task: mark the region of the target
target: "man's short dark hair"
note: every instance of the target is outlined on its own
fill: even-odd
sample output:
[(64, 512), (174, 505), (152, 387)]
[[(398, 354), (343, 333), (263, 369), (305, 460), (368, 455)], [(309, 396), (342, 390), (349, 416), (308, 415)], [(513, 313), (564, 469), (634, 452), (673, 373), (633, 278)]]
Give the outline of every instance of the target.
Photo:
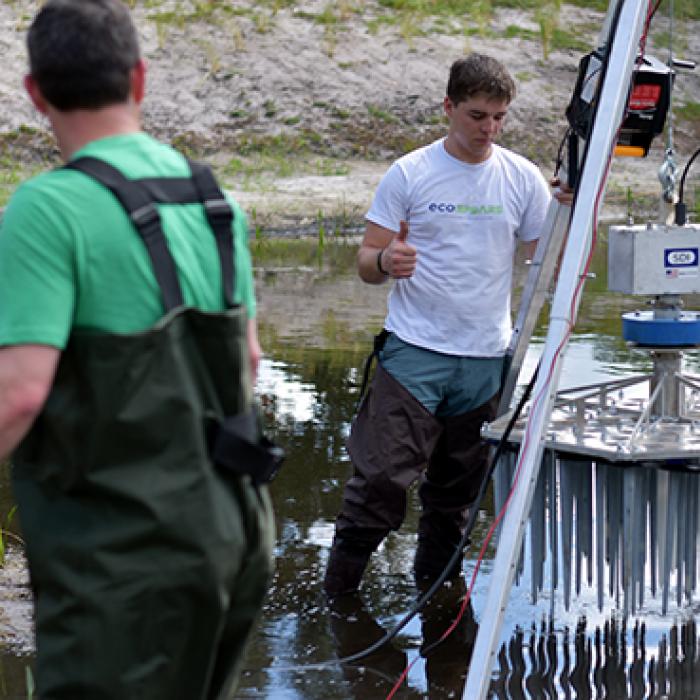
[(483, 94), (489, 98), (501, 100), (510, 103), (516, 94), (516, 86), (510, 74), (503, 64), (489, 56), (476, 53), (472, 53), (455, 61), (451, 67), (446, 94), (455, 105), (478, 94)]
[(31, 75), (45, 98), (52, 106), (62, 111), (84, 108), (93, 109), (128, 101), (130, 89), (130, 74), (140, 57), (137, 35), (127, 7), (121, 0), (48, 0), (34, 19), (28, 33), (27, 42)]

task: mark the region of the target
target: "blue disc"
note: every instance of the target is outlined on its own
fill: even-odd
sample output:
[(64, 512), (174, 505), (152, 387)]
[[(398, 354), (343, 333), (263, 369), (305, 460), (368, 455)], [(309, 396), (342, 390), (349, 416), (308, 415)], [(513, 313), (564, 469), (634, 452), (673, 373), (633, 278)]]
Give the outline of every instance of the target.
[(700, 312), (681, 312), (680, 317), (674, 319), (654, 318), (654, 311), (637, 311), (623, 314), (623, 324), (622, 331), (624, 340), (647, 346), (666, 346), (671, 347), (700, 345)]

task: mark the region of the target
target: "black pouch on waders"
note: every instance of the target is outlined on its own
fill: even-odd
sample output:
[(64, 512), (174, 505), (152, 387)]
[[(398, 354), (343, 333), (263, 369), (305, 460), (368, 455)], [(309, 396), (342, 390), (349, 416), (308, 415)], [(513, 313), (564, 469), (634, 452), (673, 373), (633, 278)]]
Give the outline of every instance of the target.
[[(170, 177), (129, 180), (116, 169), (100, 159), (85, 157), (69, 162), (65, 167), (79, 171), (95, 179), (112, 192), (124, 208), (147, 248), (163, 298), (166, 314), (185, 306), (174, 262), (169, 250), (156, 204), (184, 204), (199, 203), (203, 205), (207, 221), (215, 237), (221, 268), (223, 292), (226, 308), (231, 311), (241, 306), (234, 304), (234, 268), (233, 211), (208, 167), (202, 164), (189, 161), (192, 177)], [(263, 435), (257, 408), (250, 396), (206, 412), (204, 432), (211, 461), (218, 467), (240, 476), (248, 475), (255, 484), (267, 483), (273, 479), (281, 465), (284, 456), (283, 451)], [(197, 320), (190, 324), (199, 351), (196, 355), (202, 365), (198, 374), (218, 386), (231, 380), (221, 371), (211, 367), (209, 360), (217, 354), (217, 347), (198, 338), (197, 329), (210, 323), (215, 326), (217, 314), (190, 310)], [(247, 362), (247, 358), (241, 357), (239, 362)]]

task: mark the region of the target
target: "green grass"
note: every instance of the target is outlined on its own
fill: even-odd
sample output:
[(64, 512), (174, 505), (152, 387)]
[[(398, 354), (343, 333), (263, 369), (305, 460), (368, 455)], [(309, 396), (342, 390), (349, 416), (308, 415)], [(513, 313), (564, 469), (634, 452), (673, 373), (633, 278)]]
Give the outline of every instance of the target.
[(570, 0), (569, 3), (570, 4), (588, 9), (594, 9), (602, 12), (606, 12), (608, 5), (608, 0)]
[(542, 0), (494, 0), (494, 7), (527, 10), (535, 10), (543, 4)]
[[(558, 13), (563, 0), (339, 0), (328, 2), (319, 10), (311, 11), (299, 0), (264, 0), (252, 6), (241, 7), (227, 0), (196, 0), (189, 5), (177, 0), (175, 6), (165, 5), (164, 0), (145, 0), (145, 7), (155, 10), (149, 17), (156, 25), (160, 43), (166, 42), (166, 28), (175, 27), (183, 30), (189, 22), (220, 22), (223, 15), (245, 15), (252, 19), (255, 31), (263, 33), (272, 29), (275, 15), (282, 9), (292, 9), (296, 18), (309, 20), (325, 28), (320, 42), (324, 52), (332, 58), (342, 37), (342, 26), (351, 16), (364, 15), (368, 31), (375, 35), (384, 27), (394, 27), (412, 49), (414, 37), (427, 36), (436, 31), (444, 33), (496, 37), (490, 25), (495, 13), (500, 9), (519, 9), (533, 14), (533, 18), (540, 26), (539, 33), (522, 28), (510, 27), (505, 31), (506, 38), (514, 36), (540, 43), (545, 59), (553, 49), (584, 51), (590, 50), (589, 42), (579, 39), (580, 32), (563, 28), (558, 25)], [(700, 2), (696, 0), (675, 0), (678, 20), (700, 17)], [(608, 0), (570, 0), (571, 4), (603, 11), (607, 10)], [(659, 9), (662, 13), (668, 0)], [(134, 6), (138, 2), (131, 0), (130, 5)]]
[(45, 133), (32, 127), (21, 126), (15, 130), (0, 134), (0, 207), (4, 207), (19, 184), (33, 176), (47, 169), (57, 166), (60, 162), (53, 140)]
[[(674, 0), (673, 6), (676, 19), (681, 21), (684, 19), (700, 19), (700, 3), (696, 0)], [(669, 0), (664, 0), (660, 6), (657, 14), (668, 16), (669, 6)]]
[[(690, 19), (700, 19), (700, 3), (696, 0), (674, 0), (674, 13), (677, 20)], [(608, 9), (608, 0), (569, 0), (569, 4), (590, 9), (595, 9), (604, 12)], [(657, 13), (659, 15), (668, 16), (669, 4), (669, 0), (664, 0), (661, 4)], [(501, 5), (504, 1), (508, 3), (508, 0), (497, 0), (497, 4)], [(537, 5), (539, 0), (533, 0)], [(517, 4), (518, 0), (514, 0)]]
[(590, 42), (580, 38), (578, 31), (569, 31), (556, 26), (552, 34), (552, 48), (560, 50), (571, 50), (579, 52), (588, 52), (591, 48)]
[(19, 167), (14, 159), (6, 157), (0, 157), (0, 207), (4, 207), (7, 203), (12, 194), (19, 184), (26, 179), (30, 174), (26, 169)]
[(367, 107), (367, 111), (370, 116), (371, 117), (385, 123), (392, 123), (397, 121), (396, 117), (387, 111), (374, 105), (368, 104)]
[(692, 102), (692, 101), (680, 106), (674, 104), (674, 111), (676, 116), (685, 119), (693, 121), (700, 121), (700, 102)]
[(535, 41), (539, 39), (539, 32), (535, 30), (522, 27), (518, 25), (508, 25), (501, 35), (505, 38), (520, 38)]
[[(348, 244), (343, 236), (346, 233), (339, 225), (332, 230), (329, 236), (327, 232), (322, 236), (310, 236), (302, 238), (272, 238), (259, 236), (251, 241), (250, 247), (254, 266), (266, 268), (313, 267), (321, 265), (330, 270), (346, 270), (354, 267), (357, 251), (357, 246)], [(333, 221), (324, 222), (319, 213), (318, 225), (326, 227), (335, 225)]]
[(273, 135), (252, 135), (242, 136), (231, 150), (237, 154), (220, 169), (223, 178), (234, 178), (238, 180), (249, 180), (266, 176), (281, 177), (289, 177), (299, 174), (313, 174), (327, 176), (348, 174), (349, 170), (346, 164), (323, 154), (324, 147), (322, 136), (309, 130), (302, 130), (298, 132)]

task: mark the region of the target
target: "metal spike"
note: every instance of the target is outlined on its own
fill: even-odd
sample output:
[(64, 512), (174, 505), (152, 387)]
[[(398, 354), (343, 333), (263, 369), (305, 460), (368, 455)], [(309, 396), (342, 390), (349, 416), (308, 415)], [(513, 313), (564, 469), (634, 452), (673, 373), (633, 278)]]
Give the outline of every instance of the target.
[(569, 611), (571, 594), (571, 572), (573, 531), (572, 524), (572, 517), (575, 485), (573, 484), (576, 465), (567, 459), (559, 458), (560, 470), (561, 527), (562, 555), (562, 570), (564, 594), (564, 602), (565, 610)]
[(633, 560), (635, 548), (632, 541), (633, 535), (633, 523), (637, 497), (634, 470), (625, 469), (623, 475), (623, 507), (622, 511), (623, 523), (622, 556), (622, 583), (625, 617), (630, 611), (634, 614), (636, 610), (635, 599), (633, 593), (634, 589)]
[(657, 594), (657, 577), (659, 542), (659, 536), (658, 529), (659, 525), (658, 516), (658, 510), (660, 505), (658, 499), (658, 480), (659, 470), (649, 470), (650, 474), (649, 491), (649, 518), (650, 550), (649, 554), (650, 560), (650, 583), (651, 595), (655, 598)]
[(545, 545), (545, 481), (546, 459), (543, 454), (543, 464), (539, 471), (538, 478), (533, 497), (530, 519), (530, 551), (531, 573), (531, 596), (533, 604), (537, 603), (538, 593), (542, 590), (544, 573)]
[[(559, 577), (559, 502), (557, 485), (558, 481), (557, 476), (557, 458), (555, 453), (550, 450), (545, 450), (545, 456), (546, 472), (548, 476), (548, 484), (550, 548), (552, 562), (551, 569), (551, 578), (552, 592), (558, 588)], [(554, 595), (551, 596), (553, 606)]]
[(606, 525), (605, 512), (606, 490), (605, 489), (608, 467), (604, 462), (597, 462), (595, 468), (595, 492), (596, 496), (595, 503), (596, 515), (595, 513), (596, 546), (597, 599), (598, 609), (602, 612), (604, 604), (605, 588), (605, 582), (604, 578), (605, 570), (605, 539)]

